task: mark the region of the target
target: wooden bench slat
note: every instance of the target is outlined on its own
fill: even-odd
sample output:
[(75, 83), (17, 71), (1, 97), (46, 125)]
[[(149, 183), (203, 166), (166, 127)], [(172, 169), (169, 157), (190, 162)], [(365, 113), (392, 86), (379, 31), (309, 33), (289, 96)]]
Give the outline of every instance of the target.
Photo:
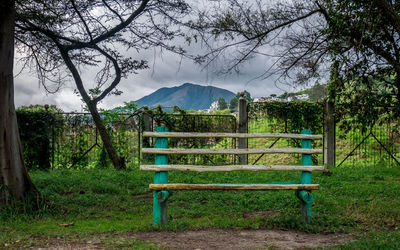
[(167, 138), (165, 137), (172, 138), (283, 138), (302, 139), (319, 140), (323, 138), (323, 135), (318, 135), (298, 134), (276, 133), (208, 133), (186, 132), (143, 132), (143, 137), (156, 137)]
[(139, 170), (146, 171), (183, 171), (206, 172), (220, 172), (243, 171), (311, 171), (325, 171), (325, 166), (310, 166), (288, 165), (229, 165), (213, 166), (191, 165), (141, 165)]
[(322, 154), (324, 150), (320, 149), (316, 149), (296, 148), (269, 148), (247, 149), (194, 149), (160, 148), (143, 148), (141, 153), (156, 154), (264, 154), (287, 153), (310, 154)]
[(318, 184), (150, 184), (149, 187), (152, 190), (318, 190), (321, 186)]

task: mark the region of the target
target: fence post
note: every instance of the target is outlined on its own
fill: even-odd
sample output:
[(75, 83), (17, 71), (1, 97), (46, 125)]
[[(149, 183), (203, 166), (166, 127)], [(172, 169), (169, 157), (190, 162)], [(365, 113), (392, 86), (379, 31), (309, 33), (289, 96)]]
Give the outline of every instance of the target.
[[(244, 97), (240, 97), (238, 101), (238, 132), (241, 133), (247, 133), (248, 131), (248, 118), (247, 105), (247, 101)], [(241, 149), (247, 149), (248, 147), (248, 139), (246, 138), (239, 138), (238, 141), (238, 148)], [(239, 163), (239, 164), (243, 165), (247, 165), (248, 163), (248, 156), (249, 155), (246, 154), (242, 155), (238, 155)]]
[[(171, 193), (167, 190), (168, 191), (153, 191), (153, 225), (167, 224), (167, 201)], [(168, 171), (160, 171), (154, 173), (154, 184), (168, 184)], [(155, 155), (155, 165), (168, 165), (168, 155)], [(156, 138), (155, 147), (158, 148), (168, 148), (168, 138)], [(156, 127), (156, 132), (168, 132), (168, 127)]]
[[(149, 112), (150, 112), (148, 107), (146, 106), (142, 108), (144, 111), (142, 115), (142, 127), (143, 131), (149, 132), (153, 132), (152, 123), (152, 118)], [(150, 138), (144, 136), (142, 141), (143, 143), (143, 148), (149, 148), (150, 146)], [(143, 161), (145, 162), (150, 160), (151, 159), (150, 155), (144, 154), (142, 157)]]
[[(312, 205), (314, 201), (314, 198), (311, 192), (312, 191), (303, 190), (299, 190), (301, 191), (296, 191), (296, 196), (300, 199), (301, 203), (301, 213), (302, 221), (308, 223), (310, 223), (312, 219)], [(312, 176), (311, 172), (306, 171), (302, 171), (301, 176), (301, 184), (311, 184), (312, 182)], [(302, 165), (305, 166), (311, 166), (312, 164), (312, 158), (311, 154), (302, 154)], [(302, 138), (301, 143), (302, 148), (312, 149), (312, 145), (311, 140), (307, 139), (303, 139)], [(300, 132), (303, 134), (312, 134), (310, 129), (305, 129)]]
[(334, 112), (334, 104), (332, 101), (328, 100), (325, 105), (325, 109), (324, 130), (324, 165), (328, 168), (334, 166), (335, 166), (335, 129), (336, 131)]

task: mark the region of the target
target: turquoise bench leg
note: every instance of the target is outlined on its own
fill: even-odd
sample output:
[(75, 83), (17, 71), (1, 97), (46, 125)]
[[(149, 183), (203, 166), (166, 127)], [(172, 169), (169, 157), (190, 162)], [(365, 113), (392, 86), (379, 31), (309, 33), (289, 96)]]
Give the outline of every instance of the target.
[[(312, 205), (314, 201), (314, 198), (311, 192), (312, 191), (301, 190), (300, 191), (296, 191), (296, 196), (300, 199), (301, 203), (301, 213), (302, 221), (307, 222), (305, 223), (310, 223), (312, 219)], [(309, 172), (303, 171), (301, 175), (301, 184), (312, 184), (312, 176), (311, 172)], [(302, 154), (302, 165), (305, 166), (311, 166), (312, 164), (312, 158), (311, 154)], [(311, 140), (307, 140), (303, 139), (301, 142), (302, 148), (306, 148), (311, 149), (312, 145)], [(300, 132), (303, 134), (312, 134), (310, 129), (305, 129)]]
[[(167, 224), (167, 201), (171, 193), (168, 191), (153, 191), (153, 224), (156, 225)], [(168, 184), (168, 172), (166, 171), (154, 172), (154, 184)], [(155, 165), (168, 165), (168, 155), (155, 155)], [(158, 148), (168, 148), (168, 138), (156, 138), (155, 147)], [(168, 132), (168, 127), (157, 127), (155, 132)]]
[(301, 191), (296, 191), (296, 196), (300, 199), (301, 203), (301, 215), (302, 221), (307, 223), (311, 223), (312, 219), (312, 207), (314, 200), (314, 198), (311, 192), (312, 191), (299, 190)]

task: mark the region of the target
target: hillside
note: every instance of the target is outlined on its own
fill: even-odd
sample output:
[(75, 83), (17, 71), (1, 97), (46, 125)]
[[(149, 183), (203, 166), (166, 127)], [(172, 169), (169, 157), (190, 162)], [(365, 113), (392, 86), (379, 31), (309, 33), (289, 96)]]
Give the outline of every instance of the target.
[(161, 88), (151, 94), (133, 102), (139, 106), (151, 106), (149, 107), (160, 105), (164, 107), (170, 107), (177, 106), (181, 108), (188, 109), (193, 109), (197, 110), (204, 109), (208, 109), (213, 102), (218, 100), (219, 96), (223, 98), (229, 103), (230, 99), (236, 95), (232, 92), (225, 89), (209, 86), (204, 86), (188, 83), (182, 85), (169, 88)]
[(309, 96), (309, 100), (312, 101), (316, 101), (324, 99), (328, 95), (327, 91), (327, 87), (326, 84), (318, 84), (317, 82), (317, 84), (307, 89), (296, 92), (288, 93), (287, 92), (277, 97), (281, 99), (286, 99), (289, 97), (294, 97), (300, 95), (306, 94)]

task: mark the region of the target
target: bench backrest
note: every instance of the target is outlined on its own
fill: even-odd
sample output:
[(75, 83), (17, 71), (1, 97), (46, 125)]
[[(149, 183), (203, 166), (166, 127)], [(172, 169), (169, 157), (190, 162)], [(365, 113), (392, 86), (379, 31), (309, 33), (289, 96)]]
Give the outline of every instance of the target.
[[(156, 148), (143, 148), (141, 153), (148, 154), (156, 154), (156, 163), (153, 165), (141, 165), (140, 169), (144, 171), (190, 171), (201, 172), (244, 171), (294, 171), (325, 171), (324, 166), (312, 166), (311, 161), (305, 160), (302, 165), (277, 165), (273, 166), (269, 165), (229, 165), (213, 166), (191, 165), (170, 165), (157, 162), (157, 156), (161, 156), (181, 154), (232, 154), (236, 155), (251, 154), (303, 154), (303, 158), (313, 154), (321, 154), (323, 149), (311, 149), (311, 140), (318, 140), (322, 139), (322, 135), (312, 135), (309, 130), (305, 130), (303, 134), (268, 133), (241, 134), (239, 133), (196, 133), (174, 132), (144, 132), (142, 136), (156, 138)], [(281, 138), (302, 139), (304, 145), (300, 148), (263, 148), (241, 149), (194, 149), (168, 148), (168, 138)]]

